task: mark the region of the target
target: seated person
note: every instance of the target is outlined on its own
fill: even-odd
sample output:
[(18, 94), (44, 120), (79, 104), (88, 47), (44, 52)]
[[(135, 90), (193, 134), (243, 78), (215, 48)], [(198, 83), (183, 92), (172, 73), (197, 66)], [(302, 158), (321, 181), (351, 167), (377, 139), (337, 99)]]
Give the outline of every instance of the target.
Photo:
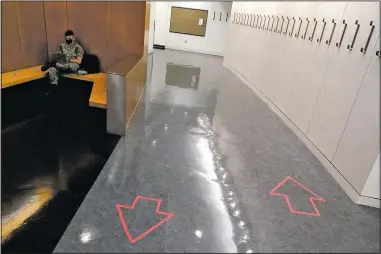
[(67, 30), (64, 35), (65, 35), (65, 42), (59, 45), (58, 50), (57, 48), (57, 53), (61, 53), (65, 54), (67, 62), (65, 63), (56, 63), (54, 67), (49, 68), (49, 76), (51, 84), (58, 85), (58, 79), (59, 81), (58, 73), (61, 72), (73, 72), (73, 73), (77, 72), (82, 61), (84, 53), (83, 48), (79, 44), (75, 42), (75, 39), (73, 31)]

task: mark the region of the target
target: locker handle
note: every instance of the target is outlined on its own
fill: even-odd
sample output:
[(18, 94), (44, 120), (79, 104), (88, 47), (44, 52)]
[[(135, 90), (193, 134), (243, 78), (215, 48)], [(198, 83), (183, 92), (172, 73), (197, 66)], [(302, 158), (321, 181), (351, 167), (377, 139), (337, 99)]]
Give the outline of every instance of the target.
[(376, 56), (380, 56), (379, 57), (381, 56), (380, 51), (376, 51)]
[(261, 29), (264, 30), (265, 30), (266, 20), (266, 15), (264, 15), (264, 20), (263, 25)]
[(237, 22), (237, 18), (238, 14), (236, 13), (234, 13), (233, 22), (235, 25)]
[(243, 25), (246, 26), (247, 20), (247, 14), (244, 14), (244, 16)]
[(270, 31), (273, 31), (273, 27), (275, 19), (273, 15), (272, 14), (272, 18), (273, 18), (271, 27)]
[(260, 20), (260, 15), (257, 14), (257, 19), (256, 23), (255, 28), (258, 28), (258, 25), (260, 21), (259, 18)]
[(289, 16), (288, 18), (287, 16), (287, 22), (286, 29), (284, 33), (285, 36), (287, 33), (290, 20)]
[(260, 29), (264, 30), (265, 29), (266, 19), (266, 15), (263, 15), (264, 19), (263, 21), (262, 28)]
[(281, 19), (282, 17), (281, 29), (277, 32), (280, 34), (282, 32), (284, 23), (284, 18), (282, 15)]
[(254, 28), (258, 28), (257, 27), (259, 20), (259, 15), (258, 14), (254, 15), (258, 17), (257, 18), (255, 22), (254, 20)]
[(332, 22), (334, 25), (333, 26), (333, 30), (332, 28), (331, 34), (329, 40), (326, 40), (326, 44), (329, 46), (331, 44), (332, 38), (336, 27), (336, 23), (333, 18)]
[(221, 14), (220, 12), (220, 17), (219, 21), (221, 21), (222, 12)]
[(310, 22), (308, 18), (306, 18), (307, 23), (306, 28), (304, 33), (305, 34), (300, 37), (305, 40), (309, 25)]
[(267, 26), (265, 30), (267, 31), (271, 31), (269, 30), (270, 18), (271, 18), (269, 14), (268, 16), (268, 21)]
[(297, 34), (295, 34), (295, 37), (298, 38), (299, 36), (302, 24), (302, 19), (303, 18), (299, 17), (300, 23), (299, 28)]
[(313, 21), (315, 22), (315, 23), (312, 34), (309, 38), (310, 42), (311, 41), (314, 39), (314, 35), (316, 30), (317, 25), (317, 21), (315, 17)]
[(294, 21), (293, 24), (291, 32), (289, 34), (290, 38), (292, 36), (294, 29), (296, 21), (294, 17), (292, 17), (293, 21)]
[(242, 25), (243, 24), (243, 20), (244, 16), (242, 12), (240, 15), (240, 20), (239, 24)]
[(279, 18), (277, 15), (276, 19), (277, 17), (277, 21), (275, 29), (272, 31), (276, 33), (277, 31), (278, 26), (279, 22)]
[(215, 20), (215, 13), (214, 11), (213, 20)]
[(373, 25), (373, 21), (370, 22), (371, 29), (370, 33), (366, 42), (366, 43), (365, 47), (361, 48), (360, 51), (365, 54), (369, 45), (369, 43), (371, 39), (375, 26)]
[(254, 27), (255, 23), (255, 14), (252, 14), (252, 20), (254, 21), (252, 21), (250, 26), (253, 27)]
[(263, 19), (264, 16), (260, 15), (261, 20), (260, 18), (260, 23), (258, 27), (261, 31), (262, 27)]
[(345, 20), (343, 20), (344, 27), (343, 30), (340, 40), (337, 44), (336, 42), (336, 46), (339, 47), (341, 46), (347, 27), (347, 23), (346, 25)]
[(250, 23), (247, 25), (251, 27), (252, 19), (252, 14), (249, 14), (249, 16), (250, 18), (248, 23)]
[(347, 49), (352, 50), (356, 40), (357, 36), (360, 26), (360, 24), (358, 24), (358, 20), (356, 20), (355, 23), (357, 26), (353, 39), (351, 45), (347, 45)]
[(226, 13), (226, 23), (228, 20), (228, 13)]
[(326, 25), (326, 23), (325, 19), (323, 19), (324, 25), (323, 24), (322, 34), (321, 32), (320, 38), (317, 39), (317, 42), (321, 43), (322, 37), (323, 37)]
[(257, 25), (258, 29), (261, 29), (262, 23), (263, 18), (262, 15), (259, 15), (260, 19), (259, 24), (259, 27), (257, 22)]

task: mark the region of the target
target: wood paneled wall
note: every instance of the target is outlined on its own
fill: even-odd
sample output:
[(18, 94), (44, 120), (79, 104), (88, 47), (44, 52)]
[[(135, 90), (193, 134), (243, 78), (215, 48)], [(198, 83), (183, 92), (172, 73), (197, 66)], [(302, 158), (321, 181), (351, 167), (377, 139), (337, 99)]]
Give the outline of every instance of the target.
[(106, 34), (107, 54), (107, 64), (112, 65), (120, 61), (126, 53), (139, 54), (143, 54), (144, 42), (145, 7), (146, 3), (144, 2), (107, 2), (107, 30)]
[(18, 33), (18, 28), (16, 12), (16, 5), (12, 2), (2, 2), (1, 24), (2, 28), (1, 49), (2, 47), (2, 64), (1, 71), (5, 72), (17, 69), (22, 67), (22, 59), (19, 34)]
[(4, 72), (35, 66), (44, 62), (47, 57), (47, 44), (45, 28), (44, 11), (44, 6), (43, 2), (34, 2), (2, 2), (2, 36), (1, 40), (2, 46), (2, 66), (1, 71)]
[(48, 52), (52, 52), (56, 51), (59, 44), (63, 42), (64, 38), (64, 33), (67, 29), (67, 6), (66, 2), (62, 1), (52, 1), (48, 2), (45, 2), (45, 13), (46, 29), (48, 45)]
[(95, 54), (99, 57), (102, 71), (115, 64), (123, 58), (126, 53), (143, 54), (144, 46), (145, 10), (146, 2), (110, 2), (106, 1), (100, 2), (71, 1), (34, 2), (2, 2), (2, 29), (3, 33), (2, 40), (2, 72), (6, 72), (42, 64), (47, 58), (47, 52), (55, 51), (60, 43), (64, 41), (64, 31), (68, 29), (73, 30), (78, 41), (87, 53)]

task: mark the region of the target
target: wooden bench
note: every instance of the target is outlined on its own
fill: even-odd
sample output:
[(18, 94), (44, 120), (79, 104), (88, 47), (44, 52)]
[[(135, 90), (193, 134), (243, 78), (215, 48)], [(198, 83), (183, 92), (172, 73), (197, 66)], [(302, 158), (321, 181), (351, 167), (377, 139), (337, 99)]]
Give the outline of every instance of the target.
[[(106, 78), (106, 73), (97, 73), (95, 74), (82, 75), (74, 74), (65, 74), (62, 76), (69, 78), (86, 81), (93, 82), (93, 86), (89, 100), (89, 106), (94, 107), (106, 109), (107, 105)], [(43, 78), (47, 75), (47, 71), (43, 72), (41, 70), (41, 65), (37, 66), (14, 71), (1, 74), (1, 87), (2, 89), (20, 84), (39, 79)]]

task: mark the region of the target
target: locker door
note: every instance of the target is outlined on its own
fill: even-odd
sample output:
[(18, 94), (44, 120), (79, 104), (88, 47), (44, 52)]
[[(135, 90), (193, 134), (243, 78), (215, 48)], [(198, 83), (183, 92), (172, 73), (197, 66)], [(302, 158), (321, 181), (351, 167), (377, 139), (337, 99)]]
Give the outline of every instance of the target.
[(380, 150), (380, 96), (380, 57), (375, 54), (380, 50), (379, 43), (379, 39), (373, 51), (369, 51), (371, 57), (371, 61), (368, 67), (360, 89), (344, 132), (333, 160), (333, 163), (344, 176), (355, 188), (359, 192), (361, 192)]
[(213, 3), (213, 8), (209, 11), (208, 19), (208, 23), (207, 36), (208, 37), (207, 44), (207, 51), (217, 53), (221, 55), (223, 54), (225, 42), (226, 42), (226, 34), (225, 29), (227, 29), (226, 12), (226, 8), (222, 8), (226, 6), (226, 4), (222, 2)]
[(238, 66), (240, 60), (239, 53), (240, 42), (239, 37), (240, 36), (238, 26), (239, 17), (240, 9), (240, 3), (236, 2), (232, 4), (232, 11), (231, 9), (232, 16), (229, 23), (228, 37), (227, 46), (228, 50), (226, 50), (224, 57), (224, 61), (228, 64), (233, 68), (237, 70), (237, 66)]
[[(328, 67), (325, 79), (318, 98), (307, 134), (310, 139), (331, 162), (338, 145), (346, 123), (371, 57), (371, 51), (374, 47), (379, 33), (379, 2), (349, 2), (346, 9), (343, 19), (348, 22), (347, 33), (343, 41), (343, 45), (340, 49), (333, 52)], [(372, 30), (371, 21), (374, 27), (373, 32), (368, 44), (368, 52), (365, 53), (361, 52), (361, 48), (365, 47)], [(358, 32), (356, 37), (356, 30)]]
[(281, 58), (277, 56), (274, 61), (280, 61), (281, 65), (278, 66), (278, 69), (282, 75), (274, 75), (274, 80), (272, 88), (269, 95), (273, 100), (274, 103), (288, 116), (288, 108), (291, 97), (297, 81), (297, 76), (302, 66), (304, 66), (305, 57), (306, 57), (304, 48), (308, 45), (301, 37), (305, 29), (306, 21), (306, 17), (309, 17), (313, 15), (315, 11), (317, 3), (310, 2), (298, 2), (291, 5), (290, 3), (286, 3), (288, 8), (292, 7), (290, 18), (291, 18), (289, 26), (289, 32), (286, 36), (281, 49), (285, 53), (281, 54)]
[[(276, 21), (280, 18), (278, 14), (283, 8), (287, 7), (282, 3), (277, 2), (273, 3), (268, 3), (272, 5), (269, 11), (270, 21), (269, 32), (268, 30), (263, 32), (263, 37), (264, 35), (262, 46), (260, 50), (262, 54), (262, 58), (257, 60), (262, 68), (260, 82), (262, 86), (262, 91), (275, 105), (274, 96), (276, 93), (278, 87), (276, 74), (281, 67), (279, 60), (283, 57), (279, 55), (283, 50), (279, 49), (285, 46), (278, 42), (282, 37), (272, 31), (271, 26), (274, 22), (276, 27)], [(295, 9), (290, 7), (289, 11)], [(288, 3), (291, 5), (296, 5), (292, 3)], [(276, 17), (278, 15), (278, 19)]]
[(292, 41), (289, 35), (293, 23), (292, 18), (297, 14), (296, 9), (297, 3), (283, 3), (279, 2), (277, 8), (277, 13), (279, 16), (284, 18), (283, 27), (280, 23), (279, 27), (281, 30), (274, 39), (274, 46), (272, 50), (273, 51), (272, 66), (270, 66), (270, 70), (272, 73), (268, 75), (271, 81), (268, 85), (264, 91), (267, 96), (279, 107), (279, 97), (280, 91), (284, 91), (283, 87), (286, 87), (290, 80), (289, 71), (287, 67), (289, 64), (289, 60), (292, 50)]
[[(345, 2), (321, 2), (316, 4), (316, 12), (309, 17), (310, 22), (306, 40), (303, 40), (304, 44), (300, 48), (298, 56), (303, 56), (299, 61), (297, 77), (297, 83), (293, 90), (293, 94), (290, 100), (288, 114), (290, 118), (299, 129), (304, 133), (306, 133), (321, 86), (324, 78), (331, 54), (333, 49), (337, 48), (335, 43), (339, 41), (342, 33), (342, 20), (347, 3)], [(332, 40), (329, 45), (325, 43), (330, 39), (330, 37), (333, 30)], [(321, 42), (316, 41), (322, 36)], [(323, 32), (324, 23), (323, 18), (326, 24)], [(337, 24), (335, 25), (332, 20)]]
[[(222, 7), (220, 8), (221, 16), (221, 20), (219, 23), (220, 27), (219, 32), (219, 38), (221, 38), (220, 42), (219, 43), (219, 51), (222, 55), (225, 51), (226, 45), (227, 32), (229, 21), (231, 17), (230, 12), (231, 7), (229, 3), (222, 2), (218, 4)], [(219, 13), (218, 16), (216, 18), (220, 19)]]
[(239, 22), (234, 25), (237, 33), (236, 34), (234, 40), (236, 41), (235, 45), (235, 49), (236, 55), (233, 57), (236, 59), (235, 63), (235, 67), (234, 67), (241, 75), (246, 76), (245, 67), (245, 62), (247, 54), (246, 51), (247, 51), (248, 41), (246, 40), (242, 40), (242, 38), (246, 38), (248, 34), (249, 30), (249, 28), (244, 25), (245, 18), (247, 15), (247, 10), (244, 6), (248, 4), (247, 3), (241, 2), (237, 4), (237, 12), (239, 13), (238, 17), (238, 21)]
[(241, 41), (245, 41), (244, 49), (246, 53), (241, 56), (243, 61), (246, 75), (246, 77), (257, 89), (261, 90), (263, 84), (264, 68), (263, 58), (264, 59), (266, 55), (265, 44), (265, 32), (262, 28), (264, 23), (264, 16), (272, 3), (260, 2), (251, 2), (247, 8), (250, 14), (255, 14), (255, 22), (251, 24), (253, 26), (248, 26), (247, 29), (248, 32), (245, 37), (241, 37)]

